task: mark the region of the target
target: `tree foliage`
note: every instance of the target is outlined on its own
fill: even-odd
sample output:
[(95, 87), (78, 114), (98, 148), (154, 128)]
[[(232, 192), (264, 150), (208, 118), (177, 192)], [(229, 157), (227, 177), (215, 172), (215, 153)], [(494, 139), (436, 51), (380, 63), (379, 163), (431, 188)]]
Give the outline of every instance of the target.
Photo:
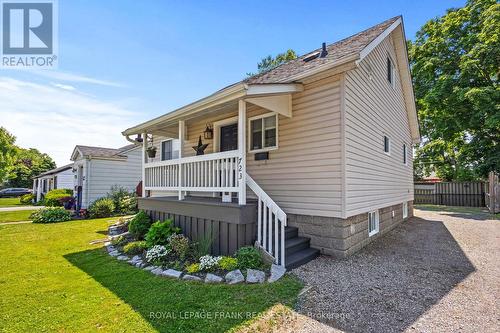
[(500, 5), (494, 0), (469, 0), (463, 8), (448, 10), (444, 16), (429, 21), (418, 31), (414, 42), (408, 42), (413, 80), (423, 142), (417, 150), (415, 163), (417, 176), (435, 170), (438, 177), (448, 180), (464, 180), (484, 177), (491, 170), (500, 171), (500, 91), (498, 85), (498, 77), (500, 65)]
[[(284, 63), (297, 58), (297, 55), (294, 50), (290, 49), (285, 52), (279, 54), (274, 57), (270, 55), (266, 57), (261, 59), (261, 61), (257, 64), (258, 74), (263, 73), (272, 69)], [(248, 76), (252, 76), (256, 73), (248, 73)]]
[(30, 188), (32, 185), (33, 177), (39, 174), (52, 169), (57, 166), (50, 156), (35, 149), (27, 149), (21, 148), (15, 145), (16, 138), (4, 128), (0, 126), (0, 185), (5, 184), (12, 187), (26, 187)]
[(14, 165), (14, 158), (16, 154), (16, 148), (14, 144), (15, 142), (15, 137), (4, 128), (0, 126), (0, 186), (6, 182), (11, 173), (12, 169)]

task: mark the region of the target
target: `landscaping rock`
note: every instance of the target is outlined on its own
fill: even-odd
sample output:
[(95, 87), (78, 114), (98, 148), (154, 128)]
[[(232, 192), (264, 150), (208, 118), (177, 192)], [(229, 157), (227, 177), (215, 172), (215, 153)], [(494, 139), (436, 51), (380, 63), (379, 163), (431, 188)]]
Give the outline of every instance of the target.
[(234, 270), (226, 274), (225, 277), (226, 283), (231, 284), (235, 284), (240, 283), (245, 281), (245, 278), (239, 269), (235, 270)]
[(191, 281), (203, 281), (203, 279), (197, 276), (187, 274), (185, 275), (184, 275), (182, 279), (184, 280)]
[(265, 280), (265, 274), (263, 271), (252, 269), (247, 269), (247, 275), (246, 282), (249, 283), (263, 283)]
[(209, 273), (208, 273), (205, 278), (205, 283), (219, 283), (223, 282), (224, 279), (222, 277)]
[(161, 267), (158, 267), (152, 270), (151, 271), (152, 274), (156, 275), (160, 275), (164, 272), (163, 271)]
[(107, 246), (106, 248), (108, 252), (111, 252), (116, 251), (116, 248), (113, 246)]
[(136, 262), (142, 260), (141, 256), (137, 255), (136, 255), (134, 256), (133, 256), (131, 260)]
[(182, 272), (172, 269), (168, 269), (164, 271), (163, 271), (162, 275), (168, 277), (175, 278), (179, 279), (182, 274)]
[(141, 260), (135, 263), (135, 267), (142, 268), (146, 265), (146, 264), (141, 261), (143, 260)]
[(273, 264), (272, 263), (271, 270), (271, 274), (268, 280), (268, 282), (272, 283), (278, 280), (286, 273), (286, 269), (285, 267)]
[(115, 257), (119, 256), (122, 254), (118, 251), (116, 250), (108, 253), (110, 254), (108, 255)]
[(108, 235), (112, 236), (119, 235), (123, 234), (123, 233), (127, 232), (127, 227), (123, 225), (113, 225), (108, 228)]
[(124, 255), (121, 255), (117, 256), (117, 259), (123, 261), (125, 261), (129, 259), (129, 257)]
[(143, 268), (145, 271), (151, 271), (159, 267), (155, 266), (147, 266)]

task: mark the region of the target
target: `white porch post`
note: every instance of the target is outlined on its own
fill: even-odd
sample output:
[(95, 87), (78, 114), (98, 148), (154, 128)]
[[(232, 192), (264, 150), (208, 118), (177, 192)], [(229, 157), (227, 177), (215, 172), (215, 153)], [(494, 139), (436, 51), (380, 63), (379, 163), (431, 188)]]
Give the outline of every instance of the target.
[(143, 140), (142, 151), (142, 197), (144, 198), (146, 193), (145, 186), (146, 186), (145, 177), (146, 156), (147, 140), (147, 133), (142, 133)]
[(37, 187), (36, 201), (39, 202), (41, 198), (41, 189), (42, 179), (40, 178), (38, 178), (37, 183), (38, 186)]
[(239, 205), (246, 205), (246, 102), (243, 100), (239, 100), (238, 105), (238, 148), (239, 152), (238, 165), (238, 180), (239, 188), (238, 201)]
[[(179, 149), (179, 159), (183, 158), (182, 157), (182, 153), (184, 144), (185, 132), (185, 121), (181, 120), (179, 122), (179, 128), (178, 132), (179, 144), (180, 148)], [(185, 196), (184, 197), (184, 193), (182, 190), (183, 181), (182, 176), (183, 172), (182, 167), (182, 163), (179, 163), (178, 166), (178, 199), (180, 200), (184, 200)]]

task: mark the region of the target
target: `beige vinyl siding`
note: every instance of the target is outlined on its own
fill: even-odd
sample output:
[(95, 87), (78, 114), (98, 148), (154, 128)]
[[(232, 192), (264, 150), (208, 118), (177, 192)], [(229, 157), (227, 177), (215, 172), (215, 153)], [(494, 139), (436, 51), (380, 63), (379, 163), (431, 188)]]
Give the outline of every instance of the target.
[(136, 187), (141, 180), (142, 174), (142, 170), (141, 157), (142, 149), (137, 148), (125, 153), (127, 156), (127, 160), (117, 160), (95, 159), (90, 160), (88, 164), (89, 168), (88, 173), (88, 195), (86, 204), (88, 205), (97, 199), (106, 195), (110, 190), (112, 186), (117, 185), (124, 187), (130, 191), (135, 191)]
[[(359, 64), (359, 68), (348, 71), (345, 77), (345, 217), (350, 216), (413, 199), (412, 149), (410, 129), (400, 79), (398, 74), (397, 59), (390, 35), (379, 45)], [(387, 79), (386, 64), (388, 54), (394, 66), (394, 89)], [(390, 155), (384, 153), (383, 138), (386, 134), (390, 139)], [(403, 162), (403, 144), (407, 145), (407, 166)]]
[[(247, 172), (277, 203), (287, 213), (308, 215), (340, 217), (342, 200), (341, 195), (340, 104), (340, 75), (328, 76), (323, 73), (320, 79), (310, 79), (304, 86), (304, 91), (293, 95), (292, 102), (293, 113), (291, 118), (279, 115), (278, 124), (278, 149), (269, 152), (269, 161), (254, 161), (254, 153), (247, 153)], [(201, 134), (203, 143), (210, 143), (204, 153), (212, 153), (214, 149), (213, 140), (203, 139), (203, 132), (207, 123), (212, 124), (217, 121), (237, 116), (237, 108), (233, 111), (199, 120), (194, 119), (185, 123), (187, 136), (184, 144), (183, 157), (192, 156), (196, 153), (192, 147), (196, 145)], [(247, 102), (247, 118), (271, 112)], [(170, 194), (165, 192), (154, 191), (153, 195), (158, 196)], [(190, 193), (190, 195), (212, 195), (207, 193)], [(248, 141), (248, 119), (247, 121), (247, 143)]]

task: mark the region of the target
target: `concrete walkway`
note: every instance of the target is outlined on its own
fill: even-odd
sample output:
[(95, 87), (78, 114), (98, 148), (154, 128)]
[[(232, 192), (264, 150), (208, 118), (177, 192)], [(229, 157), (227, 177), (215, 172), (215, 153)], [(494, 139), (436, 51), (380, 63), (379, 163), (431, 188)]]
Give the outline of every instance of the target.
[(12, 207), (0, 207), (0, 212), (12, 211), (16, 211), (33, 210), (45, 208), (45, 206), (14, 206)]

